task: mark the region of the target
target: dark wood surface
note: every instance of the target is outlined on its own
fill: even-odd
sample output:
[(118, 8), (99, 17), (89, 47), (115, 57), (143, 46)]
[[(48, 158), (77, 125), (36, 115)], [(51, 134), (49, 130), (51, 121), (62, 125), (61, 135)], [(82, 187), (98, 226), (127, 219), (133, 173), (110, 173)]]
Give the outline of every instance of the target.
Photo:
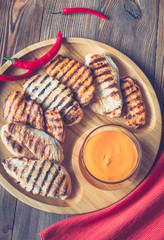
[[(164, 112), (163, 102), (164, 96), (164, 21), (163, 12), (164, 14), (164, 0), (138, 0), (134, 1), (124, 0), (94, 0), (90, 1), (86, 0), (46, 0), (0, 0), (0, 65), (4, 64), (2, 60), (3, 56), (9, 57), (31, 44), (56, 37), (59, 29), (65, 37), (79, 37), (93, 39), (108, 44), (124, 53), (134, 61), (143, 71), (149, 79), (155, 90), (160, 104), (162, 113)], [(28, 206), (15, 198), (7, 192), (4, 188), (0, 186), (0, 240), (25, 240), (40, 239), (38, 233), (52, 224), (63, 219), (70, 217), (70, 215), (61, 215), (48, 213), (40, 211)], [(87, 7), (104, 13), (110, 20), (105, 21), (93, 15), (76, 14), (68, 15), (51, 15), (48, 10), (59, 10), (65, 7)]]

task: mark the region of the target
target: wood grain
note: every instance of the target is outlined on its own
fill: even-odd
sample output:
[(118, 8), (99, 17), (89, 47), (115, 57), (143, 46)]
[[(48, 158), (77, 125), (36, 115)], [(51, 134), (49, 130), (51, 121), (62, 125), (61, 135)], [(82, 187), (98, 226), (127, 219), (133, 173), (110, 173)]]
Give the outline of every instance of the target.
[(12, 234), (14, 226), (15, 216), (16, 206), (16, 202), (17, 202), (15, 198), (2, 189), (1, 185), (0, 188), (0, 224), (0, 239), (3, 240), (10, 239), (12, 238)]
[[(143, 16), (139, 19), (135, 19), (125, 11), (124, 6), (125, 0), (116, 1), (114, 0), (103, 0), (97, 1), (77, 0), (63, 1), (51, 0), (47, 1), (43, 0), (4, 0), (0, 0), (0, 12), (1, 16), (0, 21), (0, 60), (2, 64), (2, 56), (10, 57), (15, 53), (31, 44), (44, 40), (56, 37), (59, 28), (65, 37), (82, 37), (96, 40), (111, 45), (127, 55), (141, 68), (149, 79), (155, 90), (161, 107), (163, 106), (164, 93), (163, 90), (163, 61), (164, 57), (163, 44), (163, 18), (164, 4), (163, 0), (144, 0), (146, 1), (136, 0), (140, 8)], [(58, 215), (41, 212), (32, 208), (32, 216), (36, 219), (40, 219), (40, 226), (35, 228), (34, 232), (29, 235), (26, 231), (22, 231), (19, 225), (15, 224), (13, 237), (6, 236), (2, 239), (12, 239), (17, 240), (22, 239), (29, 240), (34, 239), (38, 232), (46, 227), (50, 224), (59, 220)], [(59, 10), (63, 7), (79, 7), (88, 7), (103, 12), (106, 16), (110, 17), (110, 21), (105, 21), (90, 15), (82, 15), (56, 16), (48, 14), (48, 9), (55, 10)], [(0, 190), (0, 200), (3, 207), (10, 208), (11, 202), (14, 204), (13, 197), (2, 188)], [(7, 210), (3, 212), (1, 209), (0, 230), (6, 220), (10, 223), (10, 218), (14, 217), (9, 215)], [(25, 222), (27, 229), (33, 229), (30, 213), (27, 218), (22, 216), (22, 227)], [(18, 212), (23, 212), (25, 217), (31, 208), (21, 203), (17, 207)], [(11, 200), (5, 206), (4, 195), (10, 196)], [(18, 214), (14, 222), (19, 222)], [(61, 215), (60, 220), (67, 216)], [(50, 216), (51, 221), (49, 223), (48, 216)], [(21, 17), (18, 16), (21, 11)], [(163, 107), (161, 112), (164, 113)], [(17, 237), (21, 235), (21, 239)]]

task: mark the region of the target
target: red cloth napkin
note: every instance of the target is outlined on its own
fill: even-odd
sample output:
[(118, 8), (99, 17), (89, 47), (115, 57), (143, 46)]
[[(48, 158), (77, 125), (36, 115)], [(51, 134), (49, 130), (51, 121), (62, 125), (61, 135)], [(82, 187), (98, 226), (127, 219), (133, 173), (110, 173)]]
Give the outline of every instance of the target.
[(52, 225), (40, 233), (42, 240), (80, 240), (84, 239), (89, 240), (145, 240), (160, 240), (164, 239), (164, 149), (163, 152), (148, 176), (137, 188), (124, 198), (116, 203), (102, 210), (69, 218)]

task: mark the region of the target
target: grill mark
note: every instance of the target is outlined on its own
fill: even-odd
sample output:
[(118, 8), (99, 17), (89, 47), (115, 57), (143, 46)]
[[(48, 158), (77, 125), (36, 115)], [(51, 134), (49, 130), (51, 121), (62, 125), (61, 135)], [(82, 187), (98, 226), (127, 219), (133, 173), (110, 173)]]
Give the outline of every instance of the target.
[[(54, 71), (52, 70), (59, 65), (59, 63), (65, 62), (65, 58), (62, 57), (61, 59), (60, 56), (57, 60), (57, 61), (53, 66), (50, 71)], [(53, 64), (53, 60), (52, 62), (49, 64)], [(58, 70), (57, 74), (59, 72), (59, 68)], [(63, 63), (63, 65), (64, 65), (64, 64)], [(63, 66), (62, 67), (63, 69)]]
[[(80, 83), (79, 84), (76, 89), (75, 92), (79, 92), (78, 91), (85, 81), (87, 81), (92, 75), (91, 71), (88, 76)], [(85, 72), (85, 71), (84, 70), (84, 72)], [(82, 96), (81, 95), (81, 97), (82, 97)]]
[[(50, 108), (51, 106), (57, 99), (61, 94), (61, 92), (59, 92), (50, 103), (46, 108), (46, 110)], [(73, 93), (70, 92), (68, 96), (68, 93), (64, 98), (69, 96)], [(61, 91), (63, 92), (67, 89), (66, 85), (65, 88)], [(54, 106), (57, 107), (57, 106), (58, 105)]]
[(107, 89), (111, 89), (115, 87), (117, 88), (117, 84), (115, 83), (112, 84), (104, 88), (104, 90)]
[(108, 95), (111, 97), (112, 97), (117, 94), (119, 94), (119, 91), (114, 92), (114, 91)]
[(103, 112), (104, 115), (108, 115), (112, 113), (116, 113), (114, 112), (121, 108), (119, 105), (118, 107), (113, 110), (109, 112)]
[(27, 129), (25, 129), (23, 138), (25, 142), (28, 141), (28, 134), (29, 136)]
[(33, 140), (34, 140), (34, 136), (33, 134), (29, 141), (29, 147), (32, 148)]
[(38, 138), (35, 144), (35, 147), (34, 149), (35, 155), (38, 151), (38, 147), (39, 147), (41, 143), (41, 139), (39, 138)]
[(11, 140), (12, 139), (11, 135), (8, 135), (6, 138), (7, 142), (9, 143)]
[(122, 85), (128, 83), (129, 85), (129, 82), (133, 79), (128, 79), (130, 78), (126, 79), (126, 77), (122, 79), (120, 79), (120, 85)]
[(47, 196), (52, 186), (52, 185), (56, 178), (58, 176), (61, 169), (61, 167), (59, 166), (51, 181), (46, 192), (46, 196)]
[[(64, 120), (65, 124), (71, 124), (76, 121), (79, 117), (79, 115), (73, 116), (72, 118), (72, 115), (70, 120), (70, 115), (68, 119), (68, 114), (63, 117), (63, 122)], [(71, 111), (70, 109), (69, 113)]]
[(95, 78), (96, 78), (100, 77), (104, 75), (104, 76), (112, 73), (111, 72), (110, 70), (108, 70), (104, 71), (104, 72), (100, 74), (95, 76)]
[(19, 92), (17, 91), (13, 99), (11, 104), (10, 105), (8, 113), (5, 120), (7, 120), (8, 117), (11, 111), (14, 101), (18, 98), (19, 94)]
[[(25, 168), (23, 168), (23, 170), (21, 172), (20, 178), (24, 177), (23, 176), (23, 174), (25, 170)], [(26, 166), (28, 165), (27, 163)]]
[(48, 176), (52, 167), (54, 166), (54, 162), (53, 164), (52, 162), (47, 172), (46, 173), (46, 174), (42, 182), (41, 187), (43, 187), (45, 183), (48, 178)]
[(24, 114), (25, 114), (28, 102), (29, 101), (25, 100), (24, 108), (21, 115), (20, 121), (24, 120), (23, 119)]
[(21, 136), (22, 129), (21, 126), (18, 125), (17, 128), (18, 140), (19, 138), (19, 136)]
[[(44, 99), (40, 104), (40, 106), (42, 106), (52, 93), (54, 91), (59, 87), (60, 83), (59, 81), (57, 85), (57, 86), (51, 90), (51, 92), (47, 95), (46, 99), (45, 97)], [(36, 97), (36, 99), (37, 99), (37, 98)]]
[(13, 123), (9, 124), (9, 127), (8, 128), (10, 133), (14, 133), (13, 132), (15, 128), (15, 124)]
[(134, 85), (132, 83), (131, 85), (124, 88), (121, 88), (121, 89), (124, 93), (125, 91), (130, 89), (131, 88), (132, 89)]
[(11, 164), (7, 164), (8, 169), (9, 169), (13, 166)]
[(34, 103), (32, 101), (31, 103), (29, 111), (29, 114), (27, 116), (27, 122), (30, 123), (30, 118), (34, 107)]
[(18, 142), (14, 140), (12, 142), (12, 138), (13, 137), (10, 136), (6, 137), (6, 141), (7, 139), (8, 143), (11, 143), (12, 147), (12, 149), (16, 150), (14, 149), (16, 149), (18, 153), (21, 153), (23, 149), (23, 148)]
[[(50, 72), (50, 75), (52, 75), (55, 78), (62, 69), (66, 66), (67, 63), (66, 62), (65, 60), (66, 60), (66, 58), (63, 58), (61, 62), (57, 62), (57, 64), (55, 64), (56, 66), (52, 68), (52, 72), (55, 67), (57, 68), (57, 72), (55, 74), (51, 74), (51, 72)], [(59, 65), (59, 63), (62, 63), (62, 66), (61, 67), (58, 66)], [(62, 62), (63, 62), (63, 63)]]
[[(39, 75), (38, 75), (31, 81), (30, 82), (24, 90), (24, 92), (27, 92), (27, 90), (32, 84), (34, 82), (41, 76)], [(24, 85), (26, 82), (23, 84)], [(29, 81), (28, 79), (27, 81)]]
[(141, 111), (136, 113), (136, 115), (140, 115), (145, 112), (145, 109), (144, 109)]
[(101, 66), (97, 67), (93, 67), (94, 70), (98, 70), (102, 68), (109, 67), (109, 64), (105, 63), (107, 64), (102, 64)]
[[(65, 73), (63, 73), (63, 74), (59, 79), (58, 77), (58, 81), (62, 82), (64, 81), (62, 81), (64, 77), (69, 71), (73, 66), (77, 64), (78, 63), (74, 60), (73, 64), (69, 67)], [(63, 83), (67, 84), (67, 80)]]
[(16, 141), (13, 141), (12, 143), (12, 147), (14, 150), (17, 146), (17, 145)]
[[(109, 77), (105, 79), (101, 82), (97, 82), (96, 84), (99, 85), (104, 83), (105, 82), (112, 81), (113, 79), (113, 77)], [(111, 86), (114, 86), (112, 85), (117, 83), (113, 83)], [(116, 86), (117, 86), (118, 85), (116, 85)], [(110, 87), (110, 86), (109, 86), (109, 87)]]
[[(78, 66), (79, 66), (72, 74), (70, 75), (72, 76), (67, 77), (66, 82), (65, 80), (64, 84), (68, 85), (69, 80), (71, 79), (73, 75), (75, 75), (78, 70), (81, 66), (80, 64), (80, 67), (79, 64), (79, 62), (75, 62), (68, 71), (68, 73), (71, 69), (72, 68), (77, 65)], [(75, 79), (75, 81), (76, 81), (76, 80)], [(70, 87), (70, 86), (69, 85), (69, 87)]]
[(40, 82), (40, 84), (44, 83), (45, 81), (49, 76), (50, 75), (45, 75), (45, 76)]
[[(60, 113), (56, 112), (53, 114), (45, 114), (46, 119), (47, 121), (51, 121), (54, 122), (52, 121), (60, 122), (61, 118), (60, 119), (59, 114)], [(55, 115), (54, 116), (54, 114), (55, 114)]]
[[(42, 166), (39, 168), (39, 171), (35, 179), (34, 179), (34, 183), (31, 191), (33, 191), (35, 186), (43, 170), (43, 168), (46, 162), (46, 161), (43, 161)], [(39, 193), (40, 193), (40, 190), (39, 190)], [(41, 188), (40, 188), (41, 189)]]
[(123, 97), (126, 99), (133, 94), (140, 92), (139, 91), (139, 89), (136, 90), (125, 96)]
[(117, 110), (121, 108), (119, 105), (118, 107), (113, 110), (113, 111)]
[(6, 160), (4, 159), (3, 158), (2, 162), (5, 166), (6, 163)]
[[(36, 123), (38, 119), (38, 115), (40, 118), (41, 114), (39, 105), (38, 104), (36, 111), (37, 112), (35, 117), (34, 115), (33, 121), (31, 118), (31, 124), (35, 129), (36, 127)], [(43, 119), (40, 119), (40, 126), (42, 122), (41, 120)]]
[[(62, 99), (61, 100), (56, 106), (57, 108), (61, 106), (64, 102), (72, 93), (70, 93), (67, 95)], [(59, 95), (60, 95), (60, 94), (59, 93)]]
[[(79, 67), (71, 74), (71, 76), (67, 78), (67, 82), (74, 76), (72, 75), (74, 75), (81, 69), (79, 68), (85, 67), (80, 63)], [(72, 86), (73, 86), (76, 81), (77, 83), (77, 81), (82, 74), (80, 74), (75, 80), (72, 84), (69, 84), (69, 88), (73, 89), (72, 88)], [(80, 62), (76, 63), (79, 64), (79, 63)], [(83, 73), (85, 70), (84, 68), (84, 70)], [(66, 83), (66, 84), (67, 84), (68, 83)]]
[(44, 93), (47, 88), (51, 85), (51, 82), (49, 82), (45, 87), (38, 95), (38, 97)]
[(38, 91), (38, 87), (34, 87), (36, 88), (32, 89), (32, 93), (34, 93), (37, 89)]
[[(76, 80), (76, 83), (78, 81), (81, 76), (85, 73), (86, 69), (85, 67), (84, 69), (81, 74), (80, 74)], [(76, 89), (77, 89), (80, 83), (79, 83)], [(80, 68), (83, 67), (82, 65)], [(74, 84), (70, 85), (71, 86)]]
[(33, 171), (34, 171), (37, 164), (37, 162), (36, 160), (27, 178), (27, 183), (28, 183), (32, 175)]
[[(68, 109), (68, 108), (73, 106), (73, 99), (71, 100), (62, 108), (60, 112), (64, 113), (63, 112), (66, 110), (64, 109)], [(70, 110), (71, 110), (71, 109), (70, 108)]]
[(129, 108), (129, 111), (131, 111), (136, 108), (138, 108), (142, 106), (144, 106), (143, 102), (142, 102), (137, 105)]
[(132, 115), (131, 114), (131, 113), (126, 116), (125, 117), (126, 120), (131, 120), (129, 119), (135, 118), (136, 115), (140, 115), (145, 112), (144, 108), (143, 110)]
[(94, 60), (89, 63), (89, 66), (94, 65), (92, 64), (99, 62), (107, 60), (103, 57), (99, 57), (101, 58), (98, 58)]
[(18, 148), (17, 149), (19, 153), (21, 153), (23, 149), (23, 147), (22, 146), (18, 144)]
[(55, 189), (54, 194), (54, 196), (58, 194), (62, 185), (62, 184), (64, 181), (66, 177), (64, 174), (59, 184), (58, 185), (57, 189)]
[[(136, 98), (132, 100), (141, 100), (141, 97), (139, 96)], [(127, 102), (126, 101), (125, 106), (130, 104), (131, 102), (131, 100)], [(123, 95), (123, 97), (124, 97), (124, 96)], [(125, 101), (125, 98), (124, 99)]]
[[(14, 121), (16, 117), (17, 111), (18, 113), (19, 108), (24, 100), (25, 103), (25, 99), (23, 98), (22, 98), (17, 105), (17, 108), (12, 118), (12, 121)], [(19, 119), (18, 118), (18, 120), (19, 120)]]
[(41, 156), (42, 158), (45, 152), (45, 148), (46, 150), (47, 145), (44, 145), (44, 146), (41, 152)]

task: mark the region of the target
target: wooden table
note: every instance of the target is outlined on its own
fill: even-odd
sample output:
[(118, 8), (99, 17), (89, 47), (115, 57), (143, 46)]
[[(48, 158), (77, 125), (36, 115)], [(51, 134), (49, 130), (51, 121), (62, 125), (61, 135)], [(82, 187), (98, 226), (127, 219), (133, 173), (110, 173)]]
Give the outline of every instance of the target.
[[(50, 0), (46, 1), (40, 0), (31, 1), (27, 0), (0, 0), (0, 45), (1, 53), (0, 55), (1, 65), (3, 64), (2, 57), (10, 57), (17, 52), (26, 47), (34, 43), (56, 37), (59, 29), (65, 37), (79, 37), (93, 39), (107, 44), (121, 51), (129, 57), (139, 66), (149, 79), (155, 90), (162, 110), (163, 109), (164, 89), (164, 71), (163, 67), (164, 55), (164, 19), (163, 15), (164, 9), (164, 0), (157, 1), (149, 0), (142, 1), (136, 0), (138, 7), (134, 4), (134, 1), (122, 0), (118, 1), (112, 0), (91, 1), (81, 0), (74, 0), (64, 1)], [(4, 188), (0, 186), (0, 240), (23, 240), (40, 239), (38, 233), (52, 224), (59, 221), (70, 217), (70, 215), (63, 215), (53, 214), (41, 211), (28, 206), (15, 198), (7, 192)], [(64, 15), (50, 15), (49, 9), (57, 11), (65, 7), (84, 7), (91, 8), (104, 13), (111, 21), (105, 21), (95, 16), (82, 14)]]

